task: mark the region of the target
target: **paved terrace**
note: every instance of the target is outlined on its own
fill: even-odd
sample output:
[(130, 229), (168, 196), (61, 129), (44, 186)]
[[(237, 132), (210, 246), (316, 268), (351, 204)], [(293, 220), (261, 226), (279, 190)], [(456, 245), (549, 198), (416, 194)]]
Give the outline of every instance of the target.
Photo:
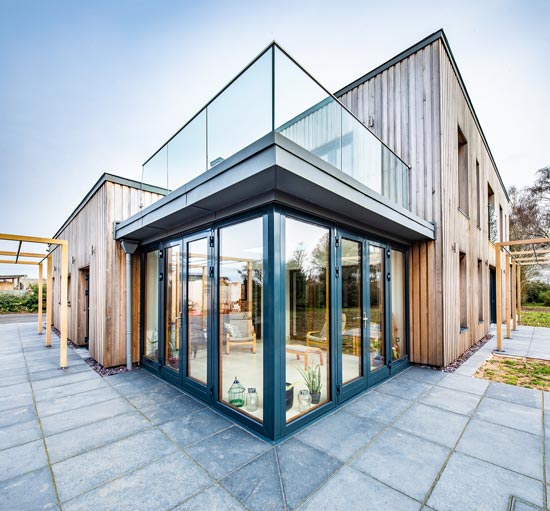
[[(73, 350), (69, 350), (69, 370), (58, 371), (58, 344), (48, 351), (33, 324), (4, 324), (0, 326), (0, 509), (18, 510), (60, 509), (67, 510), (280, 510), (287, 509), (314, 510), (508, 510), (525, 511), (546, 508), (547, 497), (545, 447), (549, 445), (547, 412), (550, 400), (546, 393), (478, 380), (467, 375), (473, 368), (462, 367), (463, 374), (449, 374), (413, 367), (358, 398), (336, 412), (275, 447), (254, 436), (187, 395), (142, 370), (102, 378), (90, 369)], [(469, 365), (478, 364), (490, 350), (489, 345)]]

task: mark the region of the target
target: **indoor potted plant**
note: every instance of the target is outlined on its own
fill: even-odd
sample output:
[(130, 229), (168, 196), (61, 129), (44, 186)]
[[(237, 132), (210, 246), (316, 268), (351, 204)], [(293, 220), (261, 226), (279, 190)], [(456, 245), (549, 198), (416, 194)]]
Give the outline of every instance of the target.
[(298, 370), (303, 378), (304, 382), (310, 393), (312, 398), (312, 404), (319, 404), (320, 400), (321, 390), (322, 386), (321, 379), (321, 372), (320, 365), (318, 364), (314, 366), (309, 366), (303, 369), (299, 366)]

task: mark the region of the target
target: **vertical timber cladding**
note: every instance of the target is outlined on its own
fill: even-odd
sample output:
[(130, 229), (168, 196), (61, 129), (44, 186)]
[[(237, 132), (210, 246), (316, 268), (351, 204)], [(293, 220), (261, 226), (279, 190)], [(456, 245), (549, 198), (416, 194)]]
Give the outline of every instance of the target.
[(443, 298), (441, 200), (441, 148), (439, 136), (440, 128), (440, 55), (443, 51), (440, 40), (436, 40), (360, 84), (340, 97), (341, 101), (357, 115), (359, 119), (406, 162), (412, 165), (410, 199), (412, 212), (428, 221), (436, 223), (436, 241), (414, 243), (410, 251), (410, 311), (411, 361), (441, 366), (444, 362), (443, 343)]
[[(494, 191), (496, 212), (501, 205), (507, 219), (510, 211), (509, 203), (481, 134), (461, 88), (447, 52), (442, 50), (440, 59), (441, 75), (441, 158), (442, 199), (444, 303), (443, 319), (444, 329), (444, 363), (449, 363), (488, 333), (490, 328), (490, 267), (495, 265), (495, 247), (488, 239), (488, 219), (487, 184)], [(469, 208), (465, 213), (459, 211), (458, 129), (462, 131), (467, 143)], [(459, 252), (466, 253), (467, 329), (460, 329), (459, 264)], [(476, 160), (479, 164), (479, 190), (476, 190)], [(483, 300), (481, 322), (478, 300)], [(478, 273), (478, 261), (481, 261), (481, 280)]]
[[(126, 364), (125, 329), (125, 303), (126, 297), (125, 256), (118, 243), (113, 238), (113, 223), (125, 219), (139, 211), (140, 198), (144, 208), (163, 196), (146, 190), (141, 192), (138, 188), (106, 179), (86, 201), (55, 236), (69, 241), (69, 269), (71, 277), (70, 293), (68, 298), (71, 303), (69, 310), (69, 323), (68, 338), (79, 345), (85, 344), (81, 332), (85, 330), (78, 324), (86, 319), (79, 311), (79, 273), (82, 268), (89, 267), (89, 346), (90, 356), (106, 367)], [(60, 249), (53, 253), (54, 276), (53, 319), (54, 327), (59, 325), (60, 270), (61, 256)], [(139, 257), (134, 256), (133, 261), (133, 325), (139, 325), (139, 299), (135, 297), (139, 292)], [(139, 357), (138, 329), (134, 328), (133, 360), (137, 361)]]

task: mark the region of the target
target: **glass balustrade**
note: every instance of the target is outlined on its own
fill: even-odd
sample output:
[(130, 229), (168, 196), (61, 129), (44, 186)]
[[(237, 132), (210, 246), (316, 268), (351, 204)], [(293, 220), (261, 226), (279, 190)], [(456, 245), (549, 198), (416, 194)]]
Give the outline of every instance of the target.
[(143, 165), (143, 182), (172, 190), (182, 186), (270, 132), (275, 131), (394, 203), (409, 209), (409, 190), (410, 168), (337, 100), (274, 43), (239, 75)]

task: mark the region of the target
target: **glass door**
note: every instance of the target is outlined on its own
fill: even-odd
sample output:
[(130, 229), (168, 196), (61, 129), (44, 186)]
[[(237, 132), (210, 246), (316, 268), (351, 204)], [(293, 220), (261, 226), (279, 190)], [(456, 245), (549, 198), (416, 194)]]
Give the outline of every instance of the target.
[(211, 308), (209, 304), (211, 299), (210, 286), (210, 232), (203, 232), (183, 239), (184, 255), (183, 316), (182, 333), (183, 385), (195, 394), (199, 394), (204, 400), (211, 401), (211, 393), (209, 389), (209, 383), (211, 379), (211, 366), (209, 354), (210, 324), (209, 317)]
[(367, 366), (365, 354), (365, 341), (367, 337), (368, 318), (366, 304), (366, 283), (365, 278), (367, 262), (366, 240), (342, 232), (339, 238), (337, 257), (338, 261), (337, 272), (339, 307), (342, 313), (337, 315), (337, 355), (339, 371), (339, 381), (337, 388), (340, 400), (344, 400), (366, 387), (367, 383)]
[(163, 299), (164, 322), (163, 342), (161, 347), (160, 368), (161, 375), (177, 384), (181, 384), (180, 350), (181, 344), (182, 306), (182, 259), (181, 242), (165, 245), (163, 256), (164, 262), (164, 270), (162, 278), (165, 282)]
[(387, 262), (387, 246), (369, 242), (369, 267), (368, 274), (369, 282), (368, 315), (369, 319), (368, 323), (369, 375), (369, 385), (389, 376), (389, 361), (388, 356), (391, 352), (386, 334), (387, 320), (387, 274), (389, 270)]

